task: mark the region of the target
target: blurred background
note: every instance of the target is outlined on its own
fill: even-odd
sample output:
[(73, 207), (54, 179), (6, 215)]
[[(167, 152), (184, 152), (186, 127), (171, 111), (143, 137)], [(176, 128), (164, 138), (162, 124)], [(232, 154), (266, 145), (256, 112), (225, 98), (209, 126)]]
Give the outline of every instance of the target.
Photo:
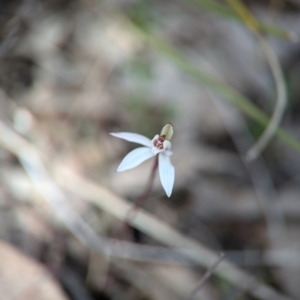
[[(212, 261), (200, 256), (191, 260), (173, 251), (184, 239), (201, 246), (216, 257), (222, 250), (232, 267), (248, 274), (286, 299), (300, 299), (300, 171), (300, 116), (300, 44), (296, 41), (300, 33), (300, 0), (245, 1), (199, 0), (0, 0), (0, 245), (0, 299), (87, 300), (114, 299), (143, 300), (162, 299), (167, 300), (188, 299)], [(121, 173), (115, 172), (120, 160), (137, 145), (109, 136), (110, 132), (127, 131), (140, 133), (152, 139), (168, 121), (174, 125), (172, 162), (177, 172), (172, 196), (167, 198), (157, 176), (148, 198), (136, 217), (137, 221), (120, 236), (119, 232), (131, 204), (143, 193), (153, 164), (151, 160), (132, 170)], [(194, 299), (276, 299), (272, 294), (260, 296), (250, 288), (241, 288), (240, 280), (213, 274)], [(287, 89), (287, 103), (279, 126), (286, 131), (273, 138), (257, 160), (249, 162), (245, 157), (247, 151), (261, 135), (267, 122), (262, 112), (271, 117), (278, 98), (276, 85)], [(258, 35), (269, 44), (281, 66), (284, 81), (275, 83), (268, 57), (264, 54)], [(178, 235), (171, 236), (154, 227), (158, 221)], [(126, 240), (135, 250), (122, 251), (122, 244), (111, 239)]]

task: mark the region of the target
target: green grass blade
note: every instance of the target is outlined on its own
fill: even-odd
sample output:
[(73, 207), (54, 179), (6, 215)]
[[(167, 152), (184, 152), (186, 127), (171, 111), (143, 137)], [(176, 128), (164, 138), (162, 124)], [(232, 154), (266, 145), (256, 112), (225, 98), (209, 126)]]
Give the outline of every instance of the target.
[[(270, 120), (270, 118), (247, 98), (233, 88), (217, 80), (211, 76), (205, 73), (197, 67), (184, 55), (167, 42), (160, 39), (147, 32), (128, 21), (127, 23), (131, 28), (137, 34), (147, 41), (153, 48), (157, 50), (170, 60), (173, 64), (200, 83), (225, 98), (240, 109), (243, 112), (262, 126), (267, 126)], [(276, 135), (290, 147), (300, 154), (300, 143), (287, 132), (284, 129), (280, 128), (276, 131)]]
[[(216, 1), (212, 0), (188, 0), (193, 3), (194, 3), (198, 6), (200, 6), (208, 11), (215, 13), (223, 17), (225, 17), (231, 19), (240, 23), (244, 24), (244, 22), (242, 18), (236, 12), (236, 11), (227, 5), (221, 4)], [(294, 37), (292, 33), (273, 25), (266, 23), (258, 21), (258, 25), (260, 30), (264, 33), (269, 34), (276, 36), (280, 38), (286, 38), (284, 39), (294, 40)]]

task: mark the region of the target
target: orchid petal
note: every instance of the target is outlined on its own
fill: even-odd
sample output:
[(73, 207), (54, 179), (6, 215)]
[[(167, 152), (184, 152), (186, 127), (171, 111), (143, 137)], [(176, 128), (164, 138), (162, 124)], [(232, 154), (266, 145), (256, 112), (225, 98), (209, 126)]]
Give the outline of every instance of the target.
[(159, 173), (161, 182), (164, 189), (168, 197), (170, 197), (172, 192), (173, 187), (175, 178), (175, 170), (172, 164), (171, 163), (169, 156), (165, 155), (164, 153), (160, 153), (159, 156)]
[(117, 170), (117, 172), (120, 172), (131, 169), (139, 165), (150, 158), (154, 156), (154, 155), (150, 148), (146, 147), (139, 147), (141, 148), (137, 148), (127, 154), (122, 161), (119, 166)]
[(126, 132), (120, 132), (118, 133), (110, 133), (111, 135), (128, 141), (131, 142), (137, 143), (148, 147), (152, 147), (152, 143), (150, 139), (142, 135), (134, 133)]
[(162, 153), (165, 153), (163, 154), (169, 157), (174, 154), (173, 153), (173, 152), (169, 150), (166, 150)]
[(154, 142), (159, 136), (157, 133), (151, 141), (152, 145)]
[(170, 150), (171, 148), (171, 142), (167, 140), (166, 140), (163, 142), (164, 150)]
[(152, 149), (153, 154), (156, 155), (159, 153), (164, 151), (164, 149), (159, 149), (153, 146)]

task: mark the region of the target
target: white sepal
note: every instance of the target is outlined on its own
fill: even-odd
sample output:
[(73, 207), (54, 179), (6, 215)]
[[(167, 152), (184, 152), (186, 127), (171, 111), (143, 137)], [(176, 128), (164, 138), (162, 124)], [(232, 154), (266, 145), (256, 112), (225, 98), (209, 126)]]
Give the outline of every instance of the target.
[(110, 133), (111, 135), (128, 141), (131, 142), (137, 143), (143, 145), (147, 147), (151, 147), (152, 145), (152, 143), (150, 139), (142, 135), (134, 133), (126, 132), (120, 132), (118, 133)]
[(171, 148), (171, 142), (167, 140), (166, 140), (163, 142), (164, 150), (170, 150)]
[(153, 154), (156, 155), (159, 153), (165, 151), (163, 149), (159, 149), (153, 146), (152, 149)]
[(127, 154), (122, 161), (119, 166), (117, 170), (117, 172), (120, 172), (131, 169), (139, 165), (150, 158), (154, 156), (155, 156), (151, 150), (151, 148), (145, 147), (139, 147), (141, 148), (137, 148)]
[(164, 189), (168, 197), (170, 197), (172, 192), (173, 187), (175, 178), (175, 170), (172, 164), (171, 163), (169, 156), (165, 155), (164, 153), (160, 153), (159, 156), (159, 173), (161, 182)]

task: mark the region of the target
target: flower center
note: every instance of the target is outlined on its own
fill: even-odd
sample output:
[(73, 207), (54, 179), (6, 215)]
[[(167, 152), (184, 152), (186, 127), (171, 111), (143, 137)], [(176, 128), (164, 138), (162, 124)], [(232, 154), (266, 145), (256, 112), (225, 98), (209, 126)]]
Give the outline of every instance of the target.
[(153, 143), (154, 147), (160, 150), (163, 150), (164, 148), (165, 135), (162, 135), (160, 136), (156, 139), (155, 139)]

